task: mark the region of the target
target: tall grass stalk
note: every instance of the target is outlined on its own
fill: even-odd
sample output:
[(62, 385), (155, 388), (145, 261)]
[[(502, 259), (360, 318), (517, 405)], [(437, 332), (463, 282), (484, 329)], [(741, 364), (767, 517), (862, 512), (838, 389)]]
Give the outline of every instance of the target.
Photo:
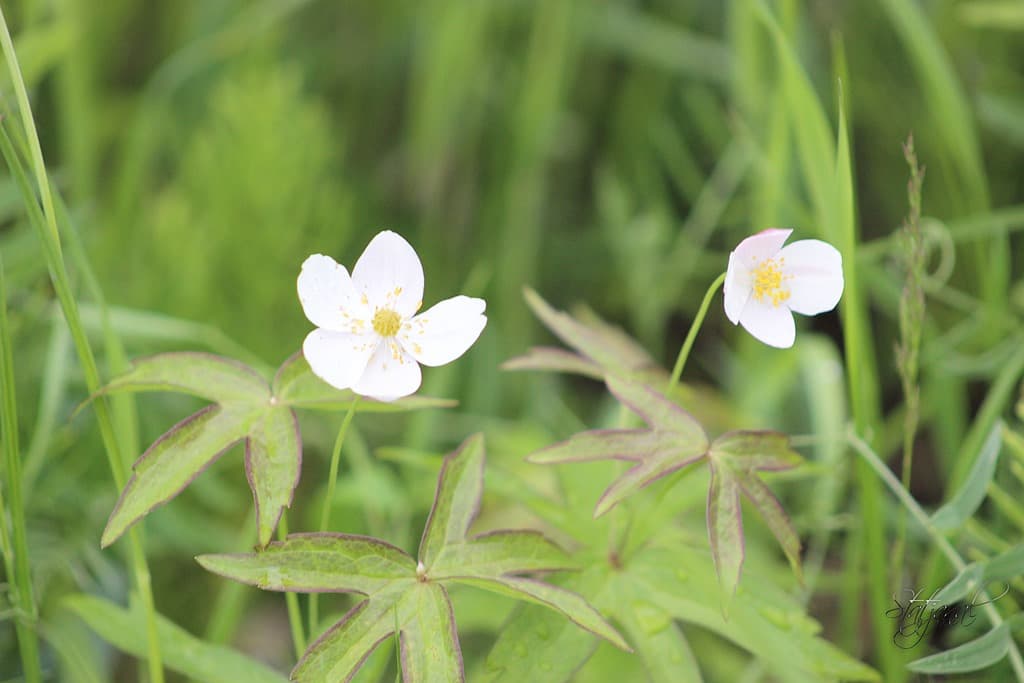
[[(0, 44), (14, 88), (29, 150), (30, 160), (42, 205), (42, 215), (12, 142), (4, 126), (0, 132), (0, 147), (10, 170), (20, 188), (31, 221), (38, 231), (44, 248), (52, 282), (77, 350), (89, 392), (95, 394), (102, 386), (97, 364), (83, 326), (63, 258), (53, 197), (25, 86), (6, 19), (0, 7)], [(139, 598), (146, 616), (148, 670), (151, 683), (163, 683), (164, 678), (150, 576), (139, 530), (133, 530), (129, 535), (131, 562)], [(114, 424), (107, 401), (101, 398), (93, 403), (114, 482), (118, 490), (123, 488), (126, 477), (126, 468), (119, 450)]]
[(4, 531), (3, 550), (8, 580), (13, 583), (13, 602), (19, 613), (15, 618), (15, 626), (26, 683), (40, 683), (41, 679), (38, 639), (34, 627), (38, 614), (33, 592), (29, 560), (24, 504), (22, 496), (22, 475), (19, 448), (13, 355), (7, 319), (6, 292), (2, 261), (0, 261), (0, 390), (2, 397), (0, 408), (0, 432), (2, 430), (6, 487), (9, 497), (9, 507), (5, 508), (0, 499), (0, 514), (9, 513), (12, 533), (8, 538), (6, 517), (0, 520)]
[[(851, 432), (848, 438), (849, 443), (858, 453), (866, 464), (871, 468), (927, 533), (936, 547), (948, 560), (958, 573), (966, 569), (967, 563), (946, 538), (932, 523), (928, 515), (869, 445), (856, 434)], [(994, 628), (1002, 624), (1003, 620), (983, 586), (976, 586), (983, 611)], [(1018, 683), (1024, 683), (1024, 660), (1015, 642), (1011, 638), (1008, 655)]]

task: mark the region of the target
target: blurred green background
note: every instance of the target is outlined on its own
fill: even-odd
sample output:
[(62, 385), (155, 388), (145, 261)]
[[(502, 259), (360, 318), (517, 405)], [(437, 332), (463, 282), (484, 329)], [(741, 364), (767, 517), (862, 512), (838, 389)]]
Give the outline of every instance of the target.
[[(669, 367), (707, 285), (726, 265), (728, 251), (744, 236), (769, 226), (795, 227), (794, 238), (829, 236), (834, 226), (821, 225), (799, 130), (823, 112), (833, 144), (840, 102), (845, 103), (853, 154), (856, 206), (883, 407), (897, 409), (881, 427), (885, 454), (898, 447), (900, 390), (892, 356), (902, 275), (895, 232), (907, 210), (906, 169), (900, 145), (912, 131), (926, 171), (924, 201), (933, 285), (923, 354), (924, 418), (918, 498), (935, 503), (987, 384), (1015, 354), (1024, 302), (1018, 229), (1024, 228), (1024, 3), (1015, 1), (797, 0), (352, 0), (176, 1), (3, 0), (30, 90), (43, 149), (129, 356), (174, 349), (210, 349), (271, 369), (297, 349), (308, 330), (293, 285), (304, 257), (321, 251), (350, 266), (377, 230), (396, 229), (418, 249), (426, 272), (425, 306), (460, 292), (487, 298), (489, 325), (464, 360), (426, 373), (424, 393), (459, 398), (458, 415), (366, 420), (355, 443), (442, 452), (471, 431), (486, 428), (510, 461), (584, 423), (601, 390), (596, 384), (500, 372), (500, 362), (550, 338), (533, 320), (521, 297), (526, 284), (560, 308), (585, 302), (632, 334)], [(126, 590), (125, 570), (97, 542), (114, 497), (91, 416), (70, 413), (85, 396), (71, 346), (53, 301), (43, 253), (27, 223), (13, 181), (0, 181), (0, 242), (10, 293), (34, 564), (44, 607), (72, 587), (116, 597)], [(816, 357), (831, 370), (842, 349), (838, 315), (805, 320), (794, 351), (770, 352), (728, 324), (716, 301), (683, 379), (724, 387), (728, 426), (815, 430), (814, 393), (803, 387)], [(148, 523), (158, 607), (188, 629), (221, 628), (217, 638), (231, 639), (239, 623), (209, 626), (207, 605), (224, 585), (191, 563), (193, 554), (236, 547), (252, 506), (232, 455)], [(355, 501), (335, 516), (338, 529), (365, 530), (376, 509), (420, 516), (434, 485), (405, 471), (407, 489), (390, 480), (340, 490)], [(818, 114), (783, 97), (778, 56), (760, 13), (769, 7), (816, 90)], [(317, 417), (303, 423), (308, 458), (299, 495), (320, 495), (335, 420)], [(193, 406), (179, 397), (140, 398), (135, 446), (146, 445)], [(86, 317), (101, 340), (96, 291), (81, 260), (69, 257)], [(92, 643), (87, 631), (67, 621), (67, 642)], [(274, 611), (268, 631), (288, 649), (279, 614)], [(13, 631), (0, 629), (0, 654), (13, 654)], [(8, 115), (14, 103), (5, 73), (2, 90)], [(847, 629), (844, 642), (855, 651), (863, 639)], [(260, 595), (261, 604), (280, 612), (280, 602)], [(393, 534), (419, 527), (395, 522)]]

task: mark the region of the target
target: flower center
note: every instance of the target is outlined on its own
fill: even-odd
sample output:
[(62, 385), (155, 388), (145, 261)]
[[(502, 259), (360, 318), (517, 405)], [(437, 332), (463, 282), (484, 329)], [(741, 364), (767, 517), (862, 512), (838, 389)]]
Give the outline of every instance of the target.
[(759, 302), (770, 301), (774, 308), (790, 298), (790, 290), (783, 287), (783, 283), (792, 278), (783, 272), (784, 259), (774, 260), (770, 258), (765, 260), (752, 271), (753, 285), (753, 296)]
[(393, 310), (383, 308), (377, 310), (372, 320), (372, 326), (375, 332), (382, 337), (392, 337), (396, 335), (401, 326), (401, 318), (398, 313)]

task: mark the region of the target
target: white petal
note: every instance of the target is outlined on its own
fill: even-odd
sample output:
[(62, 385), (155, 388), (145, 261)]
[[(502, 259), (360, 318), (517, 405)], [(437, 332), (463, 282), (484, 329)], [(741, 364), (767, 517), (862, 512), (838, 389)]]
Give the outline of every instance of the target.
[(410, 318), (415, 314), (422, 302), (424, 279), (422, 265), (414, 249), (403, 237), (391, 231), (383, 231), (372, 239), (354, 266), (352, 273), (352, 278), (355, 288), (361, 295), (365, 294), (367, 302), (374, 307), (389, 308), (397, 312), (403, 318)]
[(739, 262), (735, 252), (730, 254), (724, 286), (724, 306), (727, 317), (734, 325), (739, 323), (741, 312), (752, 294), (752, 285), (750, 271)]
[(775, 306), (768, 302), (763, 303), (756, 300), (750, 300), (743, 309), (740, 319), (740, 324), (754, 337), (767, 345), (779, 348), (788, 348), (792, 346), (795, 340), (795, 325), (792, 313), (785, 305)]
[(403, 325), (399, 338), (404, 348), (419, 362), (428, 366), (439, 366), (450, 362), (464, 354), (477, 339), (486, 325), (487, 319), (483, 314), (486, 305), (484, 300), (460, 295), (440, 302)]
[(371, 333), (362, 335), (319, 329), (315, 329), (305, 339), (303, 345), (303, 354), (310, 366), (313, 373), (335, 388), (342, 389), (351, 388), (364, 372), (371, 357), (380, 339)]
[(353, 391), (361, 395), (384, 401), (392, 401), (413, 394), (421, 385), (421, 372), (418, 364), (393, 338), (382, 341), (361, 376), (353, 387)]
[(308, 257), (304, 262), (297, 280), (298, 295), (306, 316), (316, 327), (349, 331), (354, 318), (365, 318), (366, 314), (359, 303), (357, 294), (347, 270), (327, 255), (315, 254)]
[(837, 305), (842, 294), (844, 286), (841, 254), (834, 246), (819, 240), (800, 240), (785, 247), (779, 252), (779, 257), (782, 261), (782, 269), (787, 276), (792, 276), (790, 282), (790, 297), (785, 303), (795, 312), (805, 315), (814, 315), (831, 310)]
[(765, 259), (774, 257), (779, 251), (792, 232), (792, 229), (784, 229), (770, 228), (762, 231), (743, 240), (732, 252), (741, 264), (749, 270)]

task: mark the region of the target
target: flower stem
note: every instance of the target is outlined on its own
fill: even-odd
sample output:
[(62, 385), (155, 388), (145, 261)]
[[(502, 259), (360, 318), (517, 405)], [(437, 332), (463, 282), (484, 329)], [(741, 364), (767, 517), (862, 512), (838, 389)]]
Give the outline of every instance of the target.
[[(22, 193), (30, 220), (39, 232), (54, 288), (78, 354), (88, 391), (92, 395), (100, 389), (101, 381), (96, 360), (85, 332), (78, 307), (73, 295), (63, 257), (53, 197), (25, 86), (6, 19), (0, 8), (0, 46), (14, 89), (28, 147), (28, 154), (42, 204), (42, 212), (28, 182), (13, 144), (4, 129), (0, 128), (0, 142), (4, 158)], [(146, 655), (150, 683), (163, 683), (164, 677), (149, 570), (142, 544), (141, 532), (133, 530), (129, 532), (131, 564), (138, 593), (146, 617), (147, 651)], [(93, 405), (114, 482), (119, 491), (123, 486), (126, 478), (126, 467), (123, 461), (108, 403), (101, 397)]]
[[(342, 446), (355, 413), (359, 399), (359, 395), (355, 395), (344, 418), (334, 444), (330, 465), (326, 496), (322, 508), (319, 529), (321, 533), (327, 530), (334, 493)], [(316, 632), (318, 617), (318, 594), (312, 593), (309, 599), (309, 613), (308, 618), (309, 632), (311, 636)]]
[[(303, 631), (301, 614), (297, 594), (293, 592), (286, 592), (285, 596), (289, 620), (290, 629), (297, 660), (301, 659), (306, 647), (305, 637)], [(283, 512), (278, 524), (278, 540), (285, 540), (288, 534), (287, 513)]]
[(712, 282), (704, 296), (703, 300), (678, 355), (669, 381), (667, 393), (671, 393), (678, 383), (694, 342), (714, 295), (724, 282), (727, 273), (723, 272)]
[[(938, 548), (946, 557), (957, 572), (963, 572), (968, 565), (961, 556), (942, 533), (932, 524), (931, 519), (871, 447), (851, 430), (848, 439), (849, 443), (887, 486), (924, 529)], [(983, 587), (979, 587), (979, 595), (983, 601), (980, 605), (994, 628), (1002, 624), (1003, 620)], [(1011, 638), (1008, 655), (1018, 682), (1024, 683), (1024, 661), (1015, 643)]]

